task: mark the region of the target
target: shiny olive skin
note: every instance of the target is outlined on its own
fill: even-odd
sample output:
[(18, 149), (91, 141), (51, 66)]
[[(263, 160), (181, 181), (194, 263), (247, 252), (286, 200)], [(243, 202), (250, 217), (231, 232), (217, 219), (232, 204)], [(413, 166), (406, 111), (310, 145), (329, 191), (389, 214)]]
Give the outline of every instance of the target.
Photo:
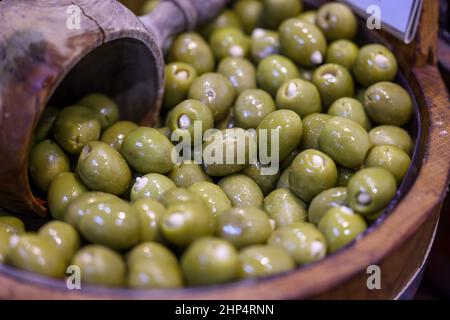
[(51, 240), (32, 233), (28, 233), (18, 236), (19, 237), (15, 243), (11, 245), (10, 249), (6, 258), (6, 263), (14, 267), (49, 277), (56, 278), (63, 278), (65, 275), (67, 264), (66, 258), (61, 253)]
[(203, 205), (205, 204), (202, 198), (197, 194), (185, 188), (172, 188), (164, 193), (163, 198), (162, 196), (161, 202), (165, 207), (169, 207), (173, 205), (184, 203), (197, 202)]
[(99, 139), (101, 131), (101, 125), (95, 113), (89, 108), (82, 106), (69, 106), (60, 111), (53, 126), (53, 132), (55, 140), (66, 152), (76, 155), (79, 154), (86, 143), (91, 141), (95, 141)]
[(280, 177), (277, 182), (276, 189), (284, 188), (288, 189), (290, 188), (289, 183), (290, 167), (287, 167), (282, 173)]
[(82, 180), (89, 189), (93, 191), (97, 191), (109, 193), (116, 195), (121, 195), (127, 190), (131, 181), (132, 175), (131, 171), (126, 161), (118, 151), (107, 144), (99, 141), (87, 143), (83, 149), (79, 157), (77, 167), (77, 172)]
[(398, 184), (402, 181), (408, 170), (411, 160), (408, 154), (401, 149), (395, 146), (387, 145), (380, 145), (372, 148), (366, 158), (365, 163), (365, 167), (382, 167), (390, 171), (396, 180)]
[(235, 207), (225, 211), (219, 216), (217, 218), (217, 229), (216, 233), (222, 238), (232, 243), (235, 247), (240, 248), (255, 244), (260, 244), (265, 243), (272, 233), (272, 228), (267, 213), (256, 207)]
[(226, 28), (218, 29), (213, 32), (209, 39), (209, 42), (213, 52), (217, 60), (220, 60), (226, 57), (236, 57), (243, 58), (248, 56), (250, 51), (250, 41), (249, 37), (244, 34), (241, 30), (233, 27)]
[(42, 113), (40, 117), (34, 133), (33, 141), (34, 143), (38, 143), (48, 138), (51, 132), (52, 127), (59, 113), (59, 111), (56, 107), (50, 106), (46, 106)]
[(350, 180), (347, 187), (348, 197), (348, 202), (351, 208), (357, 212), (368, 216), (377, 212), (386, 207), (395, 195), (397, 190), (397, 184), (395, 178), (387, 169), (380, 167), (373, 167), (369, 168), (365, 168), (357, 172)]
[[(251, 164), (241, 172), (245, 175), (253, 180), (259, 187), (264, 195), (268, 194), (274, 189), (277, 182), (280, 176), (280, 172), (278, 168), (270, 168), (270, 164), (268, 165), (264, 165), (259, 162), (255, 164)], [(276, 170), (276, 173), (273, 173), (272, 170)]]
[(269, 56), (274, 54), (278, 54), (280, 51), (279, 35), (276, 31), (257, 28), (252, 32), (251, 39), (251, 57), (256, 66), (260, 62), (265, 58)]
[(279, 89), (276, 96), (276, 104), (278, 109), (286, 109), (294, 111), (302, 118), (303, 118), (312, 113), (320, 113), (322, 109), (321, 99), (319, 91), (317, 89), (311, 82), (300, 79), (292, 79), (285, 82)]
[(278, 228), (285, 227), (297, 222), (300, 222), (305, 220), (307, 216), (306, 204), (296, 196), (293, 192), (288, 189), (284, 188), (280, 188), (270, 193), (264, 200), (264, 209), (268, 214), (275, 222), (275, 227)]
[(255, 245), (242, 249), (239, 254), (240, 266), (239, 278), (252, 278), (265, 277), (289, 271), (295, 268), (295, 262), (285, 250), (274, 246), (260, 245)]
[(392, 81), (395, 77), (397, 73), (398, 67), (396, 58), (390, 50), (384, 46), (379, 44), (370, 44), (365, 46), (361, 47), (354, 64), (352, 70), (356, 80), (364, 87), (368, 87), (373, 84), (382, 81)]
[(367, 115), (362, 104), (357, 100), (353, 98), (348, 97), (344, 97), (339, 99), (332, 103), (332, 104), (328, 110), (328, 114), (332, 116), (338, 116), (349, 119), (354, 121), (364, 128), (367, 132), (371, 129), (371, 125), (370, 120)]
[(256, 70), (252, 63), (246, 59), (238, 57), (226, 57), (221, 60), (217, 68), (217, 72), (223, 75), (228, 78), (233, 86), (236, 90), (237, 94), (239, 94), (248, 89), (252, 89), (256, 88)]
[(268, 241), (268, 245), (274, 246), (287, 251), (298, 265), (305, 265), (319, 260), (325, 257), (327, 250), (327, 244), (324, 236), (313, 224), (304, 222), (298, 222), (275, 230), (274, 232)]
[(143, 127), (139, 127), (129, 133), (124, 140), (121, 147), (121, 152), (124, 157), (132, 168), (143, 174), (152, 173), (159, 173), (163, 174), (168, 172), (173, 168), (174, 164), (171, 159), (172, 150), (174, 147), (168, 138), (153, 128)]
[(95, 114), (97, 118), (100, 123), (103, 130), (109, 127), (113, 124), (118, 121), (120, 117), (118, 105), (110, 98), (102, 94), (98, 93), (94, 93), (86, 96), (81, 99), (78, 103), (79, 105), (84, 106), (92, 110)]
[(347, 186), (349, 181), (354, 174), (356, 173), (354, 170), (338, 166), (338, 180), (336, 186), (341, 187), (345, 187)]
[(319, 65), (323, 63), (325, 57), (327, 46), (326, 40), (323, 34), (318, 27), (303, 20), (297, 18), (293, 18), (285, 21), (280, 25), (279, 32), (281, 52), (294, 62), (304, 67), (311, 67)]
[(8, 232), (4, 229), (0, 227), (0, 265), (6, 262), (6, 258), (10, 250), (10, 240), (13, 234)]
[[(241, 171), (246, 168), (251, 161), (256, 159), (256, 138), (248, 132), (241, 128), (233, 128), (229, 129), (221, 130), (210, 136), (203, 146), (203, 161), (206, 173), (211, 176), (225, 176), (240, 172)], [(244, 146), (244, 150), (237, 149), (240, 144), (240, 140)], [(216, 150), (220, 150), (222, 154), (222, 158), (218, 158), (220, 154), (216, 155)], [(228, 163), (227, 158), (230, 158), (230, 153), (232, 156), (232, 163)]]
[(235, 125), (244, 129), (256, 128), (258, 125), (267, 115), (276, 110), (275, 102), (268, 93), (260, 89), (249, 89), (244, 91), (240, 94), (235, 102), (234, 109), (234, 115)]
[(92, 284), (111, 287), (118, 287), (124, 285), (125, 281), (126, 267), (122, 257), (116, 252), (106, 247), (99, 245), (87, 245), (77, 252), (70, 263), (73, 265), (79, 266), (81, 273), (81, 284)]
[(206, 237), (194, 241), (185, 251), (181, 259), (181, 264), (183, 271), (188, 283), (195, 286), (225, 283), (234, 280), (237, 276), (239, 269), (238, 251), (228, 242), (220, 238)]
[(318, 194), (311, 202), (308, 209), (308, 221), (313, 224), (318, 225), (321, 219), (330, 208), (343, 206), (347, 205), (347, 189), (344, 187), (335, 187), (326, 190)]
[(231, 208), (232, 205), (230, 200), (226, 194), (221, 187), (211, 182), (206, 181), (196, 183), (189, 187), (189, 190), (195, 193), (201, 197), (209, 209), (212, 215), (217, 216), (221, 214), (224, 211)]
[(351, 9), (346, 5), (334, 2), (322, 5), (317, 12), (316, 23), (319, 26), (326, 36), (327, 40), (331, 41), (339, 39), (353, 39), (357, 32), (357, 21), (355, 16)]
[(174, 41), (169, 52), (169, 60), (174, 61), (183, 62), (194, 67), (199, 75), (213, 71), (215, 67), (215, 59), (212, 50), (204, 39), (198, 34), (194, 32), (186, 32), (188, 33), (183, 33), (177, 36)]
[(177, 265), (178, 261), (177, 258), (172, 251), (165, 246), (159, 243), (155, 242), (147, 241), (149, 242), (143, 242), (131, 249), (127, 255), (127, 264), (130, 265), (138, 264), (141, 261), (151, 261), (155, 260), (162, 261), (166, 262), (168, 264)]
[(290, 189), (299, 197), (304, 201), (308, 203), (319, 193), (327, 189), (335, 186), (337, 179), (337, 170), (334, 162), (328, 155), (316, 150), (310, 149), (302, 152), (295, 158), (291, 165), (289, 176), (289, 181)]
[(330, 43), (327, 49), (327, 53), (325, 59), (325, 63), (331, 63), (338, 64), (348, 69), (348, 70), (352, 70), (352, 68), (356, 61), (357, 56), (359, 51), (359, 47), (353, 42), (345, 39), (340, 39), (342, 40), (337, 40)]
[(33, 147), (30, 152), (28, 167), (30, 176), (34, 184), (41, 190), (45, 192), (47, 191), (52, 180), (59, 174), (70, 170), (70, 164), (69, 159), (61, 148), (57, 144), (50, 140), (44, 140)]
[(57, 248), (61, 254), (65, 257), (67, 261), (70, 261), (80, 247), (80, 239), (79, 235), (74, 227), (64, 222), (58, 221), (50, 221), (40, 228), (38, 232), (39, 236), (49, 239)]
[(359, 168), (364, 162), (364, 160), (371, 146), (369, 135), (366, 130), (357, 123), (346, 118), (336, 116), (327, 121), (319, 137), (319, 143), (320, 149), (330, 156), (337, 163), (348, 168)]
[(233, 104), (236, 92), (232, 84), (224, 75), (217, 73), (206, 73), (195, 79), (191, 86), (188, 94), (188, 98), (197, 100), (203, 103), (212, 111), (215, 122), (222, 120), (226, 117), (229, 109)]
[(197, 72), (195, 68), (188, 64), (181, 62), (172, 62), (165, 66), (165, 73), (166, 77), (165, 82), (165, 90), (164, 94), (163, 103), (164, 108), (168, 109), (172, 108), (183, 101), (186, 97), (189, 89), (192, 83), (197, 76)]
[(84, 238), (93, 243), (107, 246), (115, 250), (122, 250), (127, 249), (138, 243), (140, 239), (140, 223), (139, 216), (135, 208), (123, 200), (114, 202), (99, 202), (90, 204), (86, 206), (85, 213), (81, 218), (79, 222), (79, 231)]
[(411, 156), (413, 147), (413, 141), (409, 133), (404, 129), (397, 126), (386, 125), (382, 125), (373, 128), (369, 133), (370, 140), (373, 145), (393, 145), (401, 149)]
[(175, 165), (173, 169), (169, 172), (167, 176), (174, 182), (177, 187), (188, 188), (193, 185), (199, 182), (206, 181), (211, 182), (212, 180), (203, 170), (203, 169), (199, 164), (193, 163), (187, 163), (183, 162), (183, 163)]
[(159, 202), (153, 199), (142, 198), (134, 202), (132, 205), (139, 217), (140, 227), (140, 242), (151, 241), (160, 241), (162, 237), (160, 229), (160, 221), (163, 214), (166, 208)]
[(303, 128), (302, 138), (299, 146), (303, 149), (313, 149), (320, 150), (319, 143), (319, 138), (322, 131), (327, 121), (333, 117), (331, 115), (325, 114), (314, 113), (307, 116), (302, 120)]
[(118, 121), (103, 132), (100, 140), (120, 152), (121, 150), (121, 146), (127, 134), (137, 128), (138, 128), (138, 125), (132, 122), (128, 121)]
[(327, 241), (329, 252), (334, 252), (338, 250), (353, 241), (356, 237), (367, 229), (367, 225), (363, 218), (359, 215), (354, 213), (349, 207), (336, 207), (328, 210), (320, 221), (318, 228), (324, 234)]
[(241, 30), (244, 28), (241, 20), (238, 14), (234, 11), (230, 9), (225, 9), (220, 12), (218, 16), (204, 26), (201, 30), (202, 35), (207, 39), (211, 38), (210, 37), (215, 31), (226, 28), (235, 28)]
[(60, 174), (54, 178), (50, 185), (47, 195), (47, 199), (49, 210), (53, 218), (57, 220), (63, 220), (65, 210), (68, 204), (82, 194), (88, 191), (86, 187), (79, 178), (79, 177), (74, 174), (70, 172)]
[(264, 197), (261, 190), (257, 184), (250, 178), (242, 174), (237, 174), (228, 176), (220, 180), (218, 184), (222, 188), (234, 207), (245, 207), (247, 206), (262, 207), (263, 203)]
[(352, 97), (354, 93), (354, 84), (352, 76), (347, 69), (337, 64), (324, 64), (316, 69), (313, 74), (312, 82), (318, 89), (321, 95), (323, 106), (328, 107), (336, 100), (343, 97)]
[[(267, 141), (267, 151), (271, 156), (273, 161), (274, 156), (273, 151), (277, 152), (276, 148), (278, 145), (278, 153), (279, 161), (283, 161), (287, 157), (297, 148), (301, 140), (303, 129), (302, 121), (299, 115), (293, 111), (289, 110), (278, 110), (271, 113), (263, 119), (257, 127), (258, 141), (259, 145), (261, 145), (261, 141)], [(272, 145), (272, 134), (276, 130), (278, 133), (278, 144)]]
[(305, 11), (296, 16), (295, 18), (301, 19), (311, 24), (316, 24), (317, 11), (315, 10), (307, 10), (309, 11)]
[(303, 1), (295, 0), (263, 0), (263, 10), (264, 24), (271, 29), (276, 30), (281, 23), (285, 20), (300, 14), (303, 8)]
[(202, 134), (207, 130), (212, 128), (214, 126), (214, 122), (213, 115), (211, 111), (206, 105), (199, 101), (191, 99), (187, 99), (180, 103), (172, 109), (168, 116), (168, 125), (171, 131), (181, 131), (180, 134), (184, 134), (181, 132), (186, 130), (194, 141), (195, 138), (194, 134), (194, 123), (197, 121), (201, 122)]
[(23, 234), (25, 231), (25, 226), (23, 222), (19, 219), (15, 217), (11, 216), (0, 216), (0, 229), (2, 229), (6, 232), (10, 233), (11, 234)]
[(299, 78), (299, 74), (298, 70), (296, 66), (292, 61), (285, 57), (277, 54), (273, 54), (268, 56), (261, 61), (258, 65), (257, 70), (257, 80), (259, 87), (275, 97), (278, 90), (283, 84), (286, 81), (290, 79)]
[(215, 221), (214, 217), (210, 212), (206, 204), (198, 202), (189, 202), (187, 203), (181, 203), (170, 206), (162, 216), (161, 225), (163, 235), (166, 240), (175, 245), (183, 247), (189, 245), (191, 242), (200, 237), (213, 235), (215, 230)]
[(365, 93), (364, 107), (371, 118), (380, 125), (394, 125), (401, 126), (407, 123), (411, 116), (413, 110), (411, 97), (407, 91), (397, 84), (390, 82), (378, 82), (367, 89)]
[(128, 266), (128, 272), (126, 280), (128, 287), (137, 289), (154, 288), (162, 288), (166, 289), (183, 287), (183, 278), (181, 270), (178, 264), (173, 264), (163, 260), (155, 260), (157, 259), (149, 261), (140, 261), (134, 264)]
[(251, 34), (254, 29), (262, 24), (263, 20), (263, 3), (258, 0), (242, 0), (234, 3), (234, 12), (239, 16), (242, 23), (244, 27), (245, 33)]
[(175, 183), (167, 177), (163, 175), (155, 173), (151, 173), (136, 179), (136, 182), (133, 186), (131, 191), (130, 196), (132, 202), (136, 201), (141, 198), (151, 198), (159, 201), (162, 197), (166, 191), (176, 187)]
[(88, 205), (93, 203), (104, 202), (110, 203), (118, 201), (118, 202), (122, 201), (120, 198), (111, 194), (100, 192), (86, 192), (69, 202), (63, 213), (62, 220), (69, 224), (78, 229), (80, 220), (85, 213)]

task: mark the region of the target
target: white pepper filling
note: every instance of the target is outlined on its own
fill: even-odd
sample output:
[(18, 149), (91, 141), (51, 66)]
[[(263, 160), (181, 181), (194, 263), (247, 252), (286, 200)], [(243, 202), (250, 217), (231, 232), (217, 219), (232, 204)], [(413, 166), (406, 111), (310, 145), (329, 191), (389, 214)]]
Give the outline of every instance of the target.
[(325, 252), (323, 243), (317, 240), (313, 240), (310, 246), (311, 254), (315, 257), (323, 257)]
[(191, 120), (189, 116), (185, 114), (184, 114), (180, 116), (178, 120), (178, 127), (182, 129), (188, 129), (191, 124)]
[(185, 222), (185, 216), (181, 213), (174, 213), (176, 214), (172, 214), (165, 222), (165, 223), (167, 227), (175, 229), (181, 227)]
[(188, 71), (184, 70), (180, 70), (175, 73), (175, 77), (179, 80), (185, 80), (189, 78), (189, 74)]
[(336, 83), (336, 76), (334, 74), (330, 73), (326, 73), (321, 76), (326, 80), (326, 81), (334, 83), (335, 81)]
[(321, 52), (319, 51), (315, 51), (311, 54), (310, 59), (311, 63), (315, 64), (316, 65), (321, 64), (323, 61), (323, 56)]
[(369, 205), (371, 202), (371, 198), (369, 194), (365, 192), (359, 192), (357, 196), (358, 205), (359, 204), (365, 206)]
[(230, 47), (229, 50), (230, 55), (234, 57), (242, 57), (244, 53), (243, 48), (238, 45), (234, 45)]
[(259, 38), (265, 35), (266, 33), (266, 31), (265, 30), (260, 28), (256, 28), (256, 30), (255, 28), (252, 34), (252, 37)]
[(382, 69), (387, 69), (389, 66), (389, 61), (385, 55), (381, 54), (376, 54), (374, 58), (375, 63), (377, 66), (378, 67)]
[(286, 92), (286, 96), (289, 97), (293, 97), (297, 95), (298, 93), (298, 89), (297, 85), (293, 82), (290, 82), (288, 85)]
[(134, 186), (134, 190), (137, 192), (139, 192), (146, 186), (149, 181), (150, 180), (146, 177), (138, 177), (137, 179), (136, 177), (136, 182)]

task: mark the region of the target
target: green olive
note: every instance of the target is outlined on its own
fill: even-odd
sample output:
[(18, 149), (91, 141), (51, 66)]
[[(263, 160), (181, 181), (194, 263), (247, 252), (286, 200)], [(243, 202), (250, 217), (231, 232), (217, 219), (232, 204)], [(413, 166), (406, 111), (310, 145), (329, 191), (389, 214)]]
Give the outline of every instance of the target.
[(280, 172), (277, 168), (276, 173), (273, 173), (269, 166), (270, 165), (264, 165), (259, 162), (255, 164), (251, 164), (241, 172), (245, 175), (253, 180), (259, 187), (264, 195), (268, 194), (274, 189), (277, 182), (280, 176)]
[(296, 18), (304, 20), (309, 23), (312, 24), (316, 24), (317, 11), (315, 10), (307, 10), (309, 11), (305, 11), (296, 16)]
[(79, 267), (81, 272), (81, 284), (91, 284), (112, 287), (118, 287), (123, 285), (125, 281), (126, 266), (121, 256), (111, 249), (98, 245), (87, 245), (80, 250), (73, 258), (71, 264)]
[(215, 221), (214, 217), (210, 212), (206, 204), (198, 202), (191, 202), (187, 203), (181, 203), (170, 206), (162, 216), (161, 225), (163, 234), (166, 240), (178, 246), (186, 246), (196, 239), (205, 236), (213, 235), (215, 228)]
[(247, 206), (262, 207), (263, 203), (264, 197), (261, 190), (257, 184), (250, 178), (242, 174), (237, 174), (228, 176), (220, 180), (218, 184), (224, 191), (230, 200), (233, 206), (245, 207)]
[(159, 173), (163, 174), (168, 172), (172, 169), (174, 164), (171, 159), (172, 151), (174, 147), (168, 138), (153, 128), (139, 127), (129, 133), (124, 140), (121, 147), (121, 152), (124, 157), (132, 168), (143, 174), (152, 173)]
[(5, 263), (7, 255), (9, 254), (10, 248), (11, 250), (10, 240), (13, 235), (13, 233), (7, 232), (5, 228), (0, 227), (0, 265), (4, 263)]
[(63, 278), (65, 274), (67, 265), (66, 259), (60, 252), (58, 248), (48, 239), (35, 234), (28, 233), (18, 236), (13, 242), (6, 258), (6, 263), (14, 267), (24, 270), (40, 274), (48, 277), (57, 278)]
[(46, 106), (41, 115), (38, 123), (34, 132), (33, 142), (38, 143), (46, 139), (50, 136), (51, 130), (56, 119), (59, 113), (58, 109), (52, 106)]
[(197, 76), (197, 72), (195, 68), (188, 64), (181, 62), (173, 62), (165, 66), (165, 73), (166, 77), (165, 82), (165, 89), (163, 101), (163, 106), (167, 109), (171, 109), (178, 104), (185, 100), (189, 89), (192, 83)]
[(395, 146), (387, 145), (381, 145), (372, 148), (366, 158), (365, 163), (365, 167), (382, 167), (390, 171), (399, 184), (407, 173), (411, 160), (408, 154), (401, 149)]
[(206, 204), (210, 211), (212, 215), (217, 216), (221, 214), (224, 211), (231, 208), (231, 202), (221, 187), (211, 182), (203, 181), (204, 182), (199, 182), (189, 187), (189, 190), (195, 193), (201, 197)]
[(345, 187), (347, 186), (349, 181), (351, 178), (355, 173), (356, 172), (352, 169), (350, 169), (338, 166), (338, 180), (336, 186), (340, 186)]
[(127, 249), (139, 242), (140, 238), (140, 222), (138, 213), (134, 207), (124, 201), (116, 201), (114, 202), (98, 202), (87, 205), (84, 213), (79, 222), (79, 230), (82, 236), (89, 241), (95, 244), (101, 244), (116, 250), (122, 250)]
[(325, 125), (325, 123), (333, 117), (327, 114), (318, 113), (314, 113), (305, 117), (302, 122), (303, 128), (302, 138), (300, 143), (300, 147), (305, 150), (308, 149), (313, 149), (320, 150), (319, 143), (319, 138)]
[(80, 247), (80, 238), (75, 228), (68, 224), (64, 222), (58, 221), (52, 221), (47, 223), (39, 229), (38, 233), (41, 237), (46, 238), (52, 241), (56, 246), (59, 252), (69, 261), (70, 261)]
[(413, 108), (412, 105), (413, 105), (411, 97), (407, 91), (397, 84), (390, 82), (378, 82), (368, 88), (365, 94), (364, 106), (370, 117), (376, 122), (383, 125), (394, 125), (401, 126), (407, 123), (411, 116)]
[(218, 29), (213, 32), (209, 39), (210, 45), (217, 60), (222, 59), (226, 57), (236, 57), (243, 58), (248, 56), (250, 51), (250, 40), (240, 29), (232, 27)]
[(299, 266), (311, 263), (321, 259), (325, 257), (327, 249), (327, 244), (324, 235), (312, 224), (304, 222), (298, 222), (275, 230), (268, 242), (269, 245), (274, 246), (287, 251)]
[(267, 115), (276, 110), (275, 102), (269, 94), (262, 90), (258, 89), (249, 89), (242, 92), (238, 97), (235, 103), (234, 108), (234, 115), (235, 125), (244, 129), (252, 128), (256, 128), (258, 125)]
[(238, 94), (239, 94), (245, 90), (250, 89), (256, 88), (256, 70), (252, 63), (244, 58), (234, 57), (227, 57), (221, 60), (217, 68), (217, 72), (227, 77), (228, 78)]
[(291, 256), (283, 249), (273, 246), (259, 245), (255, 245), (242, 249), (239, 254), (240, 266), (240, 273), (239, 271), (240, 278), (250, 278), (265, 277), (289, 271), (295, 268), (295, 262)]
[(183, 162), (183, 163), (175, 165), (173, 169), (168, 173), (168, 177), (174, 182), (177, 187), (188, 188), (193, 185), (199, 182), (205, 181), (209, 182), (213, 180), (205, 173), (200, 165), (195, 163), (187, 163)]
[(0, 229), (1, 229), (11, 234), (23, 234), (25, 231), (25, 226), (23, 222), (19, 219), (15, 217), (6, 215), (7, 216), (0, 216)]
[(260, 62), (265, 58), (271, 55), (277, 54), (280, 52), (280, 48), (279, 37), (278, 32), (275, 31), (258, 28), (252, 32), (251, 39), (251, 56), (252, 60), (256, 65)]
[(344, 187), (334, 187), (326, 190), (320, 193), (312, 200), (308, 209), (308, 221), (313, 224), (318, 225), (321, 219), (330, 208), (343, 206), (347, 205), (347, 189)]
[(265, 25), (271, 29), (277, 29), (280, 24), (285, 20), (300, 14), (303, 9), (303, 2), (298, 0), (263, 0), (263, 14)]
[(178, 204), (184, 203), (197, 202), (201, 204), (202, 205), (204, 205), (203, 199), (197, 194), (185, 188), (173, 188), (165, 192), (161, 200), (161, 203), (165, 205), (165, 207), (169, 207)]
[(386, 125), (381, 125), (383, 126), (374, 127), (369, 133), (370, 140), (373, 145), (392, 145), (397, 147), (401, 149), (407, 153), (407, 154), (411, 155), (413, 148), (413, 141), (409, 133), (404, 129), (396, 126)]
[(351, 9), (347, 5), (335, 2), (333, 3), (328, 3), (321, 6), (317, 12), (316, 23), (324, 33), (327, 39), (331, 41), (338, 39), (353, 39), (357, 32), (357, 21), (355, 16)]
[(178, 133), (183, 135), (183, 131), (187, 131), (192, 138), (190, 139), (195, 139), (196, 132), (194, 130), (195, 126), (195, 122), (201, 123), (201, 131), (198, 133), (203, 134), (207, 130), (213, 128), (214, 122), (213, 115), (211, 111), (206, 105), (199, 101), (191, 99), (182, 102), (175, 106), (168, 115), (168, 125), (171, 131), (182, 131)]
[(326, 63), (332, 63), (341, 65), (349, 70), (351, 70), (356, 61), (359, 50), (358, 46), (354, 42), (344, 39), (336, 40), (329, 44), (325, 60)]
[(133, 203), (133, 207), (137, 213), (139, 217), (140, 227), (140, 241), (158, 241), (162, 239), (160, 224), (161, 218), (165, 210), (165, 208), (162, 204), (157, 201), (153, 199), (142, 198), (138, 200)]
[(256, 207), (235, 207), (222, 212), (220, 216), (217, 217), (217, 234), (222, 238), (230, 242), (238, 248), (246, 247), (248, 245), (265, 243), (272, 233), (272, 228), (267, 213)]
[(234, 5), (234, 11), (240, 18), (245, 29), (246, 33), (251, 34), (254, 29), (262, 24), (263, 16), (263, 3), (258, 0), (243, 0), (237, 1)]
[(357, 123), (351, 120), (341, 117), (336, 116), (327, 121), (319, 137), (319, 143), (320, 149), (330, 156), (339, 164), (348, 168), (359, 168), (364, 162), (364, 160), (371, 146), (370, 138), (366, 130)]
[(85, 186), (79, 178), (75, 174), (68, 172), (62, 173), (55, 177), (51, 183), (47, 195), (47, 199), (49, 210), (53, 218), (59, 220), (64, 220), (65, 209), (70, 202), (78, 197), (82, 194), (88, 191)]
[(287, 167), (282, 173), (277, 183), (276, 188), (277, 189), (285, 188), (288, 189), (290, 188), (289, 183), (290, 167)]
[(161, 244), (154, 242), (149, 241), (141, 243), (135, 247), (128, 253), (127, 258), (127, 265), (133, 265), (138, 263), (141, 261), (155, 261), (153, 260), (163, 261), (168, 264), (177, 265), (178, 263), (177, 257), (165, 246)]
[(126, 161), (118, 151), (107, 144), (103, 142), (96, 141), (87, 143), (83, 149), (79, 157), (77, 167), (77, 172), (82, 180), (89, 189), (95, 191), (99, 191), (119, 195), (123, 194), (128, 188), (131, 181), (132, 175), (131, 171)]
[(101, 125), (97, 118), (96, 114), (89, 108), (81, 106), (69, 106), (60, 111), (56, 119), (53, 127), (53, 131), (56, 142), (67, 152), (75, 155), (79, 154), (86, 143), (97, 140), (99, 139), (101, 131)]
[(120, 152), (122, 144), (127, 134), (132, 131), (138, 127), (138, 125), (132, 122), (128, 121), (118, 121), (110, 127), (104, 131), (102, 135), (100, 140)]
[(320, 113), (322, 109), (321, 99), (319, 91), (317, 89), (311, 82), (300, 79), (292, 79), (285, 82), (278, 91), (276, 97), (276, 104), (278, 109), (288, 109), (294, 111), (303, 118), (312, 113)]
[(182, 268), (188, 283), (192, 285), (208, 285), (228, 282), (236, 278), (239, 270), (239, 263), (238, 254), (235, 248), (228, 242), (222, 239), (210, 237), (205, 237), (194, 241), (185, 251), (181, 259)]
[(264, 209), (268, 214), (275, 222), (275, 227), (278, 228), (288, 226), (294, 223), (299, 222), (306, 220), (307, 215), (306, 204), (296, 196), (293, 192), (288, 189), (284, 188), (280, 188), (270, 193), (264, 200)]
[(328, 110), (328, 114), (334, 116), (338, 116), (352, 120), (357, 123), (361, 126), (368, 132), (371, 128), (371, 124), (362, 104), (357, 100), (353, 98), (345, 97), (339, 99), (332, 103), (332, 104)]
[(319, 65), (323, 63), (326, 53), (327, 45), (325, 37), (318, 27), (303, 20), (296, 18), (285, 20), (280, 26), (279, 31), (281, 52), (294, 62), (305, 67), (311, 67)]
[(243, 25), (238, 13), (230, 9), (225, 9), (220, 12), (218, 16), (213, 19), (203, 27), (201, 31), (203, 36), (207, 39), (216, 31), (222, 29), (231, 27), (236, 28), (243, 31)]
[(109, 127), (113, 124), (118, 121), (120, 116), (119, 112), (119, 108), (117, 104), (110, 98), (102, 94), (98, 93), (94, 93), (86, 96), (81, 99), (78, 103), (80, 105), (88, 108), (92, 110), (95, 114), (97, 118), (100, 123), (103, 130)]
[(139, 262), (128, 266), (127, 285), (131, 288), (139, 289), (154, 288), (163, 288), (167, 289), (172, 288), (178, 288), (183, 286), (183, 276), (180, 267), (176, 264), (169, 263), (163, 260), (153, 260), (149, 261), (139, 261)]
[(155, 173), (151, 173), (136, 179), (136, 182), (132, 188), (130, 195), (131, 201), (136, 201), (142, 198), (151, 198), (157, 200), (161, 200), (165, 192), (171, 189), (176, 187), (175, 183), (167, 177), (163, 175)]
[(320, 221), (318, 228), (326, 237), (329, 252), (334, 252), (350, 243), (352, 241), (360, 234), (367, 229), (366, 223), (360, 215), (356, 214), (348, 207), (335, 207), (328, 210)]
[(357, 212), (366, 215), (370, 215), (386, 207), (395, 195), (397, 188), (397, 184), (393, 175), (387, 170), (381, 167), (375, 167), (371, 168), (366, 168), (359, 171), (351, 178), (347, 186), (348, 194), (348, 201), (351, 208)]
[(306, 202), (309, 203), (316, 195), (325, 190), (335, 186), (337, 179), (337, 171), (336, 166), (332, 159), (325, 154), (316, 150), (310, 149), (302, 152), (294, 159), (289, 172), (289, 185), (291, 190), (299, 197)]

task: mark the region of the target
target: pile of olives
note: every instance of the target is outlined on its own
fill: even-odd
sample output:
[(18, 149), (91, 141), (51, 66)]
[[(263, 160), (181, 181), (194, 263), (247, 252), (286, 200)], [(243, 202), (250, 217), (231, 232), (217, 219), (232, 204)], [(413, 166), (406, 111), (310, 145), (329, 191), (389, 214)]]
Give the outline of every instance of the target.
[[(412, 115), (412, 99), (406, 90), (393, 81), (397, 73), (397, 61), (391, 51), (381, 44), (357, 45), (353, 40), (357, 32), (356, 17), (347, 6), (339, 3), (328, 3), (313, 11), (303, 11), (302, 0), (236, 0), (212, 21), (195, 32), (182, 33), (175, 37), (167, 56), (165, 93), (159, 126), (151, 128), (120, 120), (119, 106), (104, 94), (95, 93), (82, 97), (76, 105), (60, 108), (46, 107), (37, 127), (29, 160), (29, 178), (34, 187), (47, 195), (48, 207), (53, 219), (35, 232), (25, 232), (24, 223), (12, 216), (0, 216), (0, 262), (49, 277), (64, 278), (68, 264), (80, 266), (82, 284), (139, 288), (171, 288), (217, 284), (248, 278), (262, 277), (280, 273), (315, 262), (351, 243), (383, 212), (393, 198), (410, 165), (413, 141), (404, 127)], [(170, 160), (174, 144), (169, 138), (176, 130), (192, 132), (194, 121), (201, 121), (203, 129), (217, 128), (225, 151), (234, 150), (236, 144), (231, 133), (246, 129), (273, 129), (279, 131), (279, 172), (264, 176), (262, 163), (201, 164), (190, 162), (175, 164)], [(144, 10), (153, 10), (157, 1), (150, 1)]]

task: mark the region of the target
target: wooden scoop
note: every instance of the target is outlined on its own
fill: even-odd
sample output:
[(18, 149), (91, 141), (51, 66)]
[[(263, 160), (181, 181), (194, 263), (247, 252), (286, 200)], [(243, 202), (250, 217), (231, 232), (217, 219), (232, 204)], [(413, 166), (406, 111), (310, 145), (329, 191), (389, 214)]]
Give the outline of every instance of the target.
[(17, 0), (2, 0), (0, 4), (0, 207), (19, 213), (32, 212), (44, 217), (47, 213), (45, 201), (34, 195), (29, 185), (27, 167), (33, 133), (43, 110), (48, 103), (61, 107), (76, 102), (81, 96), (93, 92), (101, 92), (111, 97), (119, 104), (122, 118), (149, 125), (153, 124), (159, 113), (164, 86), (164, 65), (162, 47), (170, 37), (185, 30), (190, 30), (215, 16), (229, 0), (164, 0), (151, 14), (139, 18), (116, 0), (41, 0), (37, 1)]

